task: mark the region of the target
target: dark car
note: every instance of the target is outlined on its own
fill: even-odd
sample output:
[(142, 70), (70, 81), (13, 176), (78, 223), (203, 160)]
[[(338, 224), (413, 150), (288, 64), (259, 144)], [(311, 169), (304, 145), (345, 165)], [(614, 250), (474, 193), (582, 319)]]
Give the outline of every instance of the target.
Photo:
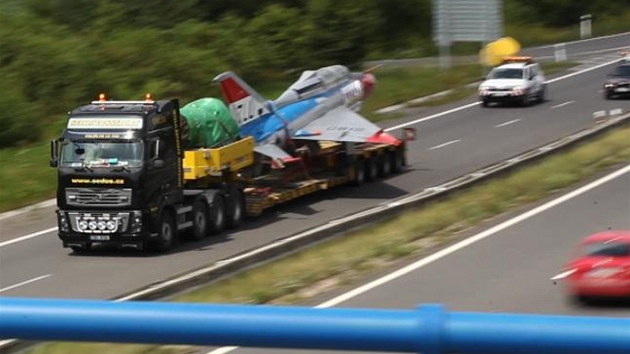
[(604, 95), (605, 99), (610, 99), (616, 96), (630, 96), (630, 62), (625, 61), (620, 64), (616, 66), (612, 73), (609, 74), (607, 79), (603, 86), (604, 90)]

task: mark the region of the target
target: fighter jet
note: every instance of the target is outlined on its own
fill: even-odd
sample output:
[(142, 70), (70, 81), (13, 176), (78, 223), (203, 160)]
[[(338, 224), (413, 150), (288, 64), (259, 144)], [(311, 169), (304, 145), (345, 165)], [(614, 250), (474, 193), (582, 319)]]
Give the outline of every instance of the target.
[(313, 70), (304, 71), (298, 80), (294, 83), (275, 100), (267, 100), (234, 73), (229, 71), (218, 75), (212, 82), (219, 83), (223, 96), (239, 126), (241, 135), (254, 137), (256, 143), (255, 151), (276, 160), (283, 160), (293, 158), (287, 151), (287, 143), (298, 140), (311, 140), (343, 142), (362, 142), (400, 144), (398, 139), (386, 133), (378, 126), (372, 123), (358, 113), (364, 99), (368, 97), (374, 88), (375, 78), (370, 72), (354, 73), (341, 64)]

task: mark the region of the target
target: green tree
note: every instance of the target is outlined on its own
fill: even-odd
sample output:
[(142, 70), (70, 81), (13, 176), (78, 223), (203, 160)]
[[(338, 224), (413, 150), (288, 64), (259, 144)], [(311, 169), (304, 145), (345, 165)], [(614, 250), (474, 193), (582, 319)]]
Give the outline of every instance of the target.
[(35, 106), (16, 90), (13, 85), (9, 85), (5, 80), (4, 85), (0, 85), (0, 121), (2, 124), (2, 129), (0, 129), (0, 148), (20, 145), (21, 143), (37, 141), (41, 136), (45, 122), (38, 118)]
[(260, 14), (247, 23), (247, 36), (252, 39), (256, 49), (257, 61), (261, 67), (272, 69), (287, 69), (302, 68), (308, 63), (307, 38), (301, 23), (303, 14), (300, 10), (279, 5), (270, 5)]
[(366, 57), (369, 40), (375, 37), (381, 23), (380, 14), (370, 1), (360, 2), (349, 0), (311, 0), (308, 4), (307, 13), (305, 17), (306, 24), (305, 33), (307, 37), (308, 49), (312, 56), (311, 64), (320, 65), (327, 65), (334, 63), (353, 65), (358, 64)]
[(401, 48), (408, 48), (415, 44), (409, 42), (423, 38), (431, 39), (432, 23), (432, 0), (372, 0), (381, 15), (381, 19), (382, 23), (379, 29), (378, 34), (379, 45), (387, 52), (397, 50)]

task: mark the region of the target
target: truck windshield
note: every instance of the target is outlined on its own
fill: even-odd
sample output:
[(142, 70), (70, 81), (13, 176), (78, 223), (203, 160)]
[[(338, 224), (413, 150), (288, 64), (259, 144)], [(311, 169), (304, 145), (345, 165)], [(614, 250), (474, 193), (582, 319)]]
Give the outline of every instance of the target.
[(61, 165), (69, 167), (81, 167), (85, 166), (90, 167), (123, 166), (134, 167), (141, 166), (143, 157), (143, 143), (136, 141), (126, 141), (114, 142), (110, 141), (104, 142), (98, 142), (92, 141), (88, 142), (80, 141), (70, 141), (63, 145), (61, 156)]
[(512, 68), (504, 68), (502, 69), (494, 69), (489, 75), (491, 79), (522, 79), (523, 77), (523, 71), (522, 69)]

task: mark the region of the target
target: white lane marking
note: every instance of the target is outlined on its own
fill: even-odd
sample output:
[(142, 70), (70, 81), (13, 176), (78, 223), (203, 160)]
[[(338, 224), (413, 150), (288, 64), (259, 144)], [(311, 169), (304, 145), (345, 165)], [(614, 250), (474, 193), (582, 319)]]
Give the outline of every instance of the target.
[(603, 63), (598, 65), (583, 69), (584, 70), (574, 72), (561, 77), (556, 78), (549, 80), (546, 81), (546, 83), (551, 83), (569, 78), (580, 74), (598, 69), (618, 62), (622, 60), (622, 58), (619, 58), (614, 60)]
[(52, 232), (57, 230), (57, 227), (53, 227), (45, 230), (40, 231), (30, 234), (13, 239), (3, 242), (0, 243), (0, 247), (2, 247), (15, 243), (26, 240), (32, 238), (40, 236), (44, 234)]
[(479, 102), (475, 102), (469, 104), (452, 109), (435, 114), (425, 117), (409, 122), (385, 129), (385, 131), (390, 131), (398, 129), (419, 123), (437, 118), (446, 115), (462, 110), (475, 106), (479, 105)]
[(561, 107), (574, 103), (576, 101), (569, 101), (556, 105), (552, 106), (551, 109), (553, 109)]
[[(604, 184), (629, 172), (630, 172), (630, 164), (620, 169), (586, 185), (537, 207), (495, 226), (490, 228), (430, 255), (380, 278), (333, 298), (318, 305), (314, 308), (329, 308), (340, 304), (405, 275), (447, 256), (457, 251), (475, 243), (548, 210)], [(222, 347), (209, 352), (206, 354), (225, 354), (239, 347), (231, 346), (229, 347)]]
[(493, 126), (496, 128), (502, 127), (513, 124), (521, 120), (522, 119), (516, 119), (503, 123)]
[[(469, 104), (445, 111), (404, 123), (385, 129), (384, 130), (388, 132), (427, 121), (437, 118), (472, 107), (479, 105), (479, 102), (475, 102)], [(578, 71), (556, 78), (546, 81), (547, 84), (562, 80), (584, 73), (598, 69), (605, 66), (613, 64), (621, 60), (621, 58), (614, 60)]]
[(437, 149), (453, 144), (462, 141), (460, 140), (454, 140), (441, 144), (437, 145), (429, 148), (428, 150), (432, 150)]
[(52, 276), (52, 274), (49, 274), (41, 276), (35, 278), (18, 283), (4, 288), (0, 289), (0, 293), (19, 287), (30, 283), (44, 279)]
[(569, 276), (577, 271), (577, 269), (573, 269), (566, 271), (559, 274), (549, 279), (552, 280), (552, 281), (562, 279)]

